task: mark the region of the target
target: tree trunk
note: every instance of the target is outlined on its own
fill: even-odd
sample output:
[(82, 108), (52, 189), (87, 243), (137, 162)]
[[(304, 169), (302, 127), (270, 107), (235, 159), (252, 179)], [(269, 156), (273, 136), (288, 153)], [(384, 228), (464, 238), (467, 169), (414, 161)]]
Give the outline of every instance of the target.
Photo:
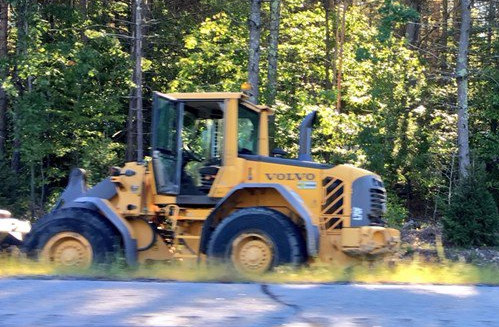
[(458, 104), (458, 141), (459, 163), (459, 168), (460, 178), (467, 177), (470, 164), (469, 136), (468, 115), (468, 62), (469, 40), (471, 25), (471, 0), (461, 0), (461, 21), (458, 53), (457, 60), (456, 75), (458, 90), (457, 98)]
[(339, 53), (338, 57), (337, 78), (337, 97), (336, 112), (341, 113), (341, 103), (342, 81), (342, 73), (343, 51), (343, 47), (345, 35), (345, 30), (346, 12), (347, 8), (346, 5), (346, 1), (344, 0), (342, 8), (341, 28), (341, 32), (339, 42)]
[[(7, 58), (7, 47), (8, 43), (7, 39), (8, 33), (8, 3), (4, 0), (0, 0), (0, 60), (5, 61)], [(7, 130), (6, 128), (7, 124), (6, 120), (7, 104), (7, 96), (5, 90), (0, 85), (0, 161), (6, 157), (5, 152), (5, 144), (7, 137)], [(7, 68), (2, 68), (0, 71), (0, 80), (5, 80), (7, 73)]]
[[(135, 150), (135, 137), (134, 139), (135, 131), (135, 123), (134, 125), (135, 117), (135, 89), (131, 89), (129, 95), (129, 106), (127, 120), (127, 139), (126, 152), (125, 157), (127, 162), (130, 162), (134, 160)], [(135, 80), (134, 73), (132, 79)]]
[[(87, 0), (79, 0), (79, 5), (80, 11), (84, 20), (87, 20), (88, 16), (88, 9)], [(80, 36), (83, 42), (86, 43), (88, 40), (87, 36), (85, 34), (85, 25), (81, 26), (82, 28), (80, 32)]]
[(333, 27), (335, 31), (334, 51), (333, 58), (333, 68), (332, 66), (333, 72), (333, 84), (336, 84), (337, 80), (337, 67), (339, 49), (340, 37), (340, 13), (339, 0), (334, 0)]
[[(494, 57), (494, 48), (492, 42), (493, 32), (493, 28), (496, 21), (496, 9), (494, 0), (490, 0), (489, 7), (488, 19), (487, 30), (487, 48), (489, 56), (492, 58)], [(499, 122), (496, 116), (492, 116), (490, 122), (490, 129), (491, 135), (496, 135), (498, 130)], [(495, 160), (499, 159), (499, 154), (497, 154), (496, 158), (486, 163), (486, 171), (491, 172), (499, 167), (498, 166)]]
[[(277, 87), (277, 75), (278, 55), (280, 12), (280, 0), (271, 0), (270, 5), (270, 29), (268, 53), (267, 96), (267, 105), (274, 105), (276, 101)], [(275, 148), (275, 133), (276, 129), (275, 122), (275, 115), (269, 116), (269, 145), (271, 150)]]
[(280, 18), (280, 0), (271, 0), (270, 5), (270, 32), (269, 36), (268, 59), (268, 93), (267, 104), (271, 105), (275, 104), (275, 100), (277, 91), (277, 75), (278, 53), (279, 26)]
[[(135, 156), (135, 108), (136, 104), (135, 99), (135, 88), (132, 88), (129, 93), (129, 103), (127, 119), (126, 134), (127, 141), (126, 144), (126, 150), (125, 157), (127, 162), (130, 162), (134, 160)], [(130, 48), (130, 54), (132, 61), (135, 61), (135, 42), (136, 32), (134, 28), (131, 28), (131, 34), (132, 40)], [(135, 21), (135, 16), (136, 8), (133, 2), (136, 0), (132, 0), (131, 9), (131, 21)], [(136, 81), (135, 72), (135, 68), (132, 73), (132, 81)]]
[(440, 56), (440, 66), (442, 71), (446, 70), (447, 66), (447, 50), (448, 28), (448, 22), (449, 18), (448, 7), (448, 0), (442, 0), (442, 9), (441, 32), (440, 41), (441, 45)]
[(249, 55), (248, 78), (249, 82), (251, 85), (250, 97), (250, 101), (254, 103), (258, 103), (259, 89), (259, 73), (260, 51), (261, 18), (261, 0), (251, 0), (251, 10), (249, 22)]
[(487, 29), (487, 47), (490, 55), (493, 56), (494, 52), (492, 45), (493, 28), (495, 24), (496, 14), (495, 0), (489, 0), (489, 7)]
[(35, 167), (34, 162), (31, 162), (30, 165), (30, 208), (31, 218), (33, 219), (35, 218), (36, 204), (36, 199), (35, 186), (36, 180), (35, 171)]
[[(411, 21), (413, 22), (408, 22), (406, 29), (406, 37), (409, 43), (409, 44), (413, 45), (418, 41), (420, 28), (419, 21)], [(420, 0), (411, 0), (409, 4), (410, 7), (419, 13), (421, 12), (421, 4)]]
[(134, 23), (134, 28), (132, 34), (133, 43), (131, 51), (131, 55), (134, 62), (134, 66), (132, 79), (135, 85), (135, 86), (130, 92), (130, 98), (127, 123), (127, 137), (126, 160), (131, 162), (135, 159), (140, 162), (143, 158), (143, 132), (142, 79), (142, 69), (141, 65), (142, 61), (142, 4), (141, 0), (134, 0), (132, 8), (133, 11), (132, 16)]
[[(28, 49), (27, 40), (28, 36), (29, 18), (29, 13), (31, 9), (31, 0), (20, 0), (16, 7), (17, 14), (16, 21), (17, 32), (16, 55), (19, 57), (26, 56)], [(17, 119), (18, 113), (15, 107), (12, 113), (14, 129), (13, 132), (14, 136), (13, 141), (13, 151), (11, 161), (11, 169), (17, 174), (20, 169), (20, 153), (21, 144), (20, 135), (20, 127)], [(28, 93), (31, 89), (31, 78), (29, 75), (26, 81), (18, 80), (19, 94), (23, 94), (27, 88)]]
[(142, 161), (144, 156), (143, 155), (143, 117), (142, 94), (142, 66), (141, 68), (142, 60), (142, 4), (141, 0), (135, 0), (136, 9), (135, 22), (136, 37), (135, 38), (135, 81), (136, 88), (135, 92), (136, 104), (136, 110), (137, 118), (136, 122), (137, 134), (137, 161)]
[(325, 88), (330, 91), (332, 88), (331, 72), (332, 66), (332, 55), (331, 32), (331, 10), (333, 7), (333, 0), (326, 0), (323, 2), (325, 13), (325, 52), (326, 50), (325, 59)]

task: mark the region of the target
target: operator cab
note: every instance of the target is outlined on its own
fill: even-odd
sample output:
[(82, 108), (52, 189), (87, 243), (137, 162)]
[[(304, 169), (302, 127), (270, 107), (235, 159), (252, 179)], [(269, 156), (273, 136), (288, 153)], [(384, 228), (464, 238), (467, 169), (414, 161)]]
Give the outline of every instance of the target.
[[(219, 170), (224, 163), (224, 159), (227, 151), (232, 151), (225, 145), (224, 135), (237, 136), (237, 153), (243, 155), (255, 155), (260, 154), (261, 128), (261, 120), (260, 113), (263, 107), (253, 105), (245, 100), (245, 96), (241, 93), (198, 93), (166, 94), (155, 93), (153, 104), (154, 117), (153, 124), (152, 156), (156, 180), (156, 188), (159, 194), (172, 195), (189, 195), (191, 199), (200, 199), (208, 195)], [(228, 110), (235, 110), (231, 115), (237, 114), (237, 130), (228, 126), (226, 118)], [(237, 99), (237, 108), (228, 108), (229, 100)]]

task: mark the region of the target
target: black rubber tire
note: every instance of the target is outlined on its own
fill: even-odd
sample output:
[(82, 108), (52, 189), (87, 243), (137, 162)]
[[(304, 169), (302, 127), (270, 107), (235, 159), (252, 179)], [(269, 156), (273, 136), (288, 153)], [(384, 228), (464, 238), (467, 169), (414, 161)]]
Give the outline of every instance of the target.
[(287, 217), (283, 214), (275, 210), (264, 207), (251, 207), (235, 211), (222, 221), (216, 228), (209, 240), (207, 250), (207, 256), (210, 261), (220, 261), (234, 265), (231, 261), (231, 256), (232, 244), (237, 237), (243, 233), (253, 232), (262, 234), (272, 241), (274, 249), (274, 255), (270, 269), (280, 265), (285, 265), (298, 266), (305, 262), (306, 258), (306, 249), (303, 237), (298, 227)]
[(54, 211), (44, 216), (35, 223), (31, 231), (27, 236), (23, 248), (30, 258), (37, 258), (40, 252), (48, 241), (56, 234), (62, 232), (72, 232), (77, 233), (85, 237), (92, 247), (93, 258), (92, 259), (92, 265), (99, 264), (109, 264), (116, 260), (121, 254), (121, 243), (118, 233), (107, 219), (98, 213), (89, 209), (79, 208), (67, 208)]

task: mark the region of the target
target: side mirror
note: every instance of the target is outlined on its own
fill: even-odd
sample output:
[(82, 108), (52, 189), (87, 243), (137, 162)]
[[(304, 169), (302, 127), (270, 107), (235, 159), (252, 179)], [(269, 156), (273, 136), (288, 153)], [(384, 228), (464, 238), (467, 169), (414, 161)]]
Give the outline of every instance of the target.
[(288, 156), (288, 153), (282, 149), (278, 148), (274, 148), (276, 149), (273, 149), (272, 154), (273, 157), (282, 158)]

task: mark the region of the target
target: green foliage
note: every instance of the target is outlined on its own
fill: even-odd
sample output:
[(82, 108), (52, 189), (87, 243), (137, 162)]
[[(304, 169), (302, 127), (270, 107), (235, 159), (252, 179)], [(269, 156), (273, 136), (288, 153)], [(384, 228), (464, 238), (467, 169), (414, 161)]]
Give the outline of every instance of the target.
[(387, 207), (387, 211), (385, 215), (385, 219), (389, 227), (400, 228), (402, 227), (407, 218), (409, 213), (408, 210), (401, 200), (395, 195), (388, 193)]
[[(58, 192), (63, 186), (71, 168), (77, 166), (96, 171), (91, 181), (96, 182), (106, 173), (108, 165), (120, 163), (123, 153), (123, 146), (113, 138), (125, 125), (126, 96), (131, 85), (130, 78), (131, 74), (129, 55), (117, 38), (109, 36), (105, 29), (93, 27), (81, 16), (79, 10), (63, 5), (52, 4), (44, 7), (36, 6), (29, 7), (26, 19), (29, 34), (12, 34), (25, 40), (24, 49), (11, 58), (10, 64), (16, 67), (16, 78), (5, 81), (4, 86), (10, 93), (12, 109), (10, 113), (13, 132), (19, 136), (21, 160), (26, 166), (33, 167), (34, 179), (30, 180), (22, 170), (23, 178), (14, 180), (4, 179), (6, 189), (18, 187), (23, 190), (29, 189), (26, 184), (31, 182), (35, 189), (35, 206), (44, 206), (52, 191)], [(6, 204), (18, 203), (18, 197), (28, 201), (17, 192), (12, 192), (4, 197)], [(89, 11), (90, 18), (95, 14), (100, 21), (102, 12)], [(8, 168), (6, 174), (17, 175)], [(82, 30), (73, 26), (84, 26)]]
[(487, 189), (484, 179), (483, 173), (472, 172), (469, 176), (460, 183), (451, 198), (450, 204), (445, 209), (445, 213), (443, 219), (444, 235), (447, 241), (453, 244), (466, 247), (471, 246), (493, 246), (499, 244), (499, 215), (497, 206), (491, 194)]
[[(346, 16), (342, 63), (341, 113), (336, 112), (337, 91), (332, 70), (338, 67), (336, 27), (340, 19), (337, 10), (330, 10), (329, 42), (326, 46), (326, 17), (323, 2), (290, 0), (282, 2), (279, 42), (277, 103), (273, 108), (276, 112), (276, 145), (296, 157), (299, 122), (311, 110), (319, 110), (319, 119), (314, 131), (312, 153), (315, 160), (332, 164), (349, 163), (371, 170), (381, 175), (390, 194), (387, 219), (392, 226), (399, 226), (411, 210), (411, 218), (425, 217), (435, 209), (434, 198), (446, 198), (455, 185), (457, 161), (456, 146), (455, 84), (449, 77), (453, 68), (455, 39), (449, 22), (447, 52), (441, 57), (442, 48), (433, 46), (441, 37), (441, 25), (433, 24), (442, 16), (433, 9), (417, 12), (397, 0), (349, 5)], [(109, 166), (122, 163), (125, 139), (125, 127), (131, 83), (130, 37), (132, 28), (131, 5), (126, 1), (87, 1), (87, 10), (82, 10), (79, 2), (40, 2), (18, 0), (9, 2), (13, 8), (9, 20), (9, 56), (0, 63), (7, 70), (1, 84), (9, 96), (6, 153), (0, 161), (0, 177), (4, 184), (0, 191), (0, 206), (15, 209), (18, 216), (26, 212), (33, 200), (38, 207), (50, 205), (65, 185), (70, 169), (76, 166), (89, 170), (91, 185), (104, 177)], [(241, 83), (247, 80), (249, 2), (218, 0), (197, 1), (152, 1), (144, 9), (146, 20), (143, 59), (146, 131), (150, 121), (150, 91), (239, 91)], [(484, 185), (499, 201), (499, 125), (499, 97), (497, 61), (493, 54), (499, 51), (498, 35), (491, 22), (480, 19), (473, 22), (470, 54), (470, 142), (477, 160), (486, 164)], [(262, 2), (261, 85), (266, 85), (269, 3)], [(408, 45), (404, 33), (409, 21), (421, 21), (418, 48)], [(16, 136), (20, 142), (21, 164), (19, 172), (12, 172), (9, 161), (13, 156)], [(29, 199), (31, 166), (34, 172), (34, 199)], [(25, 19), (27, 30), (17, 28), (21, 19)], [(478, 3), (481, 15), (485, 13), (483, 4)], [(261, 87), (262, 99), (266, 92), (265, 87)]]
[(4, 162), (0, 162), (0, 178), (2, 185), (0, 188), (0, 208), (8, 210), (17, 218), (23, 218), (28, 211), (29, 207), (29, 201), (26, 195), (29, 191), (25, 184), (20, 182), (17, 176), (13, 174), (10, 168)]
[(477, 54), (471, 57), (470, 65), (479, 71), (471, 76), (469, 97), (470, 95), (470, 125), (471, 135), (470, 140), (474, 153), (478, 160), (486, 164), (486, 171), (488, 177), (485, 183), (494, 196), (496, 203), (499, 203), (499, 109), (499, 84), (497, 78), (499, 75), (499, 61), (495, 59), (493, 54), (499, 53), (499, 39), (496, 33), (491, 35), (490, 40), (485, 32), (487, 29), (481, 26), (473, 40), (472, 47), (472, 51)]
[(247, 34), (246, 28), (240, 24), (235, 23), (226, 13), (222, 12), (207, 19), (200, 25), (199, 29), (184, 38), (185, 47), (189, 54), (178, 61), (178, 73), (176, 78), (170, 85), (171, 91), (239, 91), (241, 85), (246, 79), (247, 56), (245, 49), (245, 41)]
[(417, 11), (402, 4), (397, 1), (391, 0), (384, 0), (383, 5), (380, 7), (379, 12), (382, 16), (379, 27), (378, 39), (383, 42), (388, 40), (391, 38), (393, 29), (401, 25), (410, 21), (416, 20), (420, 17)]

